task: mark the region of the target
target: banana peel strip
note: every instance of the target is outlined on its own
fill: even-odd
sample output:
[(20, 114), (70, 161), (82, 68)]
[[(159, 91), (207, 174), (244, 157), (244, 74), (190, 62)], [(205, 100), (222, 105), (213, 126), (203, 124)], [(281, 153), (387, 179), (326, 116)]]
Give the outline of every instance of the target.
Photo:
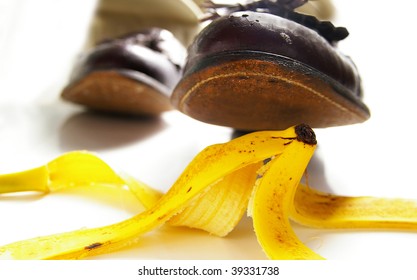
[(271, 162), (269, 169), (265, 172), (255, 190), (253, 199), (252, 212), (254, 228), (259, 242), (267, 256), (271, 259), (323, 259), (322, 257), (311, 250), (298, 239), (289, 222), (291, 208), (297, 187), (307, 165), (315, 149), (315, 145), (311, 145), (298, 141), (292, 141), (278, 159)]
[(233, 140), (227, 143), (210, 146), (197, 155), (166, 194), (160, 192), (127, 175), (118, 175), (105, 163), (93, 154), (86, 152), (73, 152), (63, 155), (44, 166), (27, 171), (0, 176), (0, 194), (19, 191), (34, 191), (49, 192), (70, 187), (94, 185), (116, 187), (130, 191), (144, 206), (146, 210), (127, 220), (108, 226), (46, 236), (17, 242), (0, 247), (0, 258), (19, 259), (77, 259), (113, 251), (135, 242), (141, 235), (166, 223), (176, 226), (187, 226), (202, 229), (219, 236), (225, 236), (234, 228), (246, 210), (253, 218), (254, 228), (259, 242), (268, 257), (272, 259), (322, 259), (322, 257), (311, 250), (298, 239), (289, 222), (289, 218), (304, 225), (321, 228), (382, 228), (417, 229), (417, 203), (409, 200), (382, 199), (367, 197), (341, 197), (319, 192), (299, 183), (306, 166), (314, 151), (316, 145), (313, 131), (305, 126), (296, 126), (283, 131), (273, 131), (252, 133)]
[(291, 219), (300, 224), (311, 227), (333, 229), (388, 229), (417, 230), (417, 200), (403, 199), (368, 197), (356, 197), (338, 196), (318, 191), (300, 183), (296, 191), (294, 202), (291, 206)]

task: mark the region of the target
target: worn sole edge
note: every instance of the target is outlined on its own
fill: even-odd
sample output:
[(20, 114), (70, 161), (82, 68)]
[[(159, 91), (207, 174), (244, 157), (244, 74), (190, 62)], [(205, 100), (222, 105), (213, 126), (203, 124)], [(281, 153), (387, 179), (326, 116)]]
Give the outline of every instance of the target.
[[(356, 119), (364, 121), (370, 118), (370, 111), (360, 98), (355, 96), (344, 86), (330, 77), (315, 69), (293, 59), (278, 55), (263, 52), (253, 51), (234, 51), (232, 52), (224, 52), (206, 57), (198, 61), (184, 73), (183, 79), (179, 82), (172, 95), (171, 101), (176, 108), (186, 114), (188, 113), (184, 109), (184, 104), (189, 96), (201, 86), (214, 80), (241, 76), (261, 76), (267, 78), (277, 79), (305, 89), (341, 110), (354, 115)], [(307, 86), (283, 75), (273, 75), (265, 73), (246, 72), (240, 71), (225, 74), (223, 73), (209, 77), (205, 77), (204, 71), (211, 67), (218, 67), (225, 64), (244, 60), (255, 60), (267, 63), (272, 63), (299, 73), (317, 78), (317, 81), (331, 88), (335, 92), (331, 94), (337, 94), (336, 99), (342, 98), (347, 105), (343, 105), (334, 101), (328, 96), (319, 92), (312, 87)], [(192, 84), (188, 81), (198, 76), (199, 81)], [(218, 122), (213, 124), (219, 124)]]
[[(158, 115), (163, 112), (168, 111), (173, 109), (170, 102), (171, 90), (160, 82), (144, 74), (137, 71), (126, 69), (113, 68), (107, 69), (94, 70), (71, 82), (64, 88), (60, 96), (65, 100), (85, 106), (91, 109), (122, 114), (135, 115)], [(140, 108), (136, 111), (119, 109), (115, 110), (110, 108), (105, 109), (80, 102), (75, 99), (72, 92), (77, 89), (83, 81), (87, 81), (89, 79), (93, 79), (97, 75), (107, 75), (110, 79), (117, 74), (119, 79), (123, 79), (127, 82), (134, 84), (146, 86), (153, 91), (151, 96), (163, 104), (158, 110), (144, 111)], [(93, 82), (96, 83), (100, 83), (104, 84), (109, 82), (107, 80), (103, 82), (98, 79)]]

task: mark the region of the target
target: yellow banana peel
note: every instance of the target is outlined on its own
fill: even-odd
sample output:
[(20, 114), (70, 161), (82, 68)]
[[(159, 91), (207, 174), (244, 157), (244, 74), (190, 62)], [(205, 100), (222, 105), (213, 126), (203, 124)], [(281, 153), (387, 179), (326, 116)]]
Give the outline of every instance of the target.
[(233, 229), (247, 210), (252, 217), (256, 236), (266, 255), (272, 259), (323, 259), (300, 241), (291, 227), (289, 218), (304, 225), (322, 228), (380, 228), (417, 229), (417, 203), (409, 200), (340, 197), (319, 192), (299, 183), (316, 145), (314, 132), (307, 125), (298, 125), (282, 131), (267, 131), (251, 133), (222, 144), (218, 144), (207, 147), (194, 158), (170, 189), (164, 194), (127, 175), (120, 175), (115, 172), (104, 162), (92, 153), (81, 151), (64, 154), (44, 166), (22, 172), (0, 176), (0, 193), (24, 191), (35, 191), (48, 192), (70, 187), (109, 186), (131, 191), (146, 210), (127, 220), (107, 226), (45, 236), (17, 242), (0, 247), (0, 258), (21, 259), (77, 259), (113, 251), (137, 241), (142, 234), (156, 229), (165, 224), (172, 226), (185, 226), (201, 229), (219, 236), (225, 236)]
[(93, 154), (85, 151), (78, 151), (62, 155), (45, 165), (29, 170), (10, 174), (0, 175), (0, 194), (5, 193), (32, 191), (47, 192), (56, 191), (60, 189), (75, 186), (97, 184), (123, 184), (124, 182), (106, 163)]
[(324, 193), (304, 185), (300, 184), (296, 191), (294, 202), (291, 206), (291, 218), (296, 222), (303, 225), (317, 228), (327, 228), (336, 229), (340, 228), (349, 229), (358, 229), (362, 228), (371, 229), (392, 229), (413, 230), (417, 230), (417, 201), (406, 199), (392, 199), (372, 197), (352, 197), (340, 196)]

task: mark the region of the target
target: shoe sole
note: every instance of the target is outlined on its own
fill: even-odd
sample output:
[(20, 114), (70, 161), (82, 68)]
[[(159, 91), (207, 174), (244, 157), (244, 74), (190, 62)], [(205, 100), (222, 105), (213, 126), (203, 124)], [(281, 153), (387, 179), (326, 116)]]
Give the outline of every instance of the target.
[(301, 123), (305, 123), (317, 128), (352, 124), (365, 121), (370, 117), (369, 111), (359, 98), (338, 82), (324, 74), (295, 60), (272, 54), (260, 52), (241, 51), (220, 54), (207, 57), (195, 63), (196, 66), (188, 70), (174, 91), (171, 100), (174, 107), (193, 118), (207, 123), (235, 128), (241, 130), (258, 130), (283, 129)]
[(161, 84), (147, 76), (134, 71), (124, 70), (104, 70), (102, 71), (94, 71), (79, 80), (73, 82), (64, 89), (62, 93), (63, 99), (82, 105), (94, 110), (131, 115), (157, 116), (164, 112), (172, 109), (169, 98), (169, 90)]

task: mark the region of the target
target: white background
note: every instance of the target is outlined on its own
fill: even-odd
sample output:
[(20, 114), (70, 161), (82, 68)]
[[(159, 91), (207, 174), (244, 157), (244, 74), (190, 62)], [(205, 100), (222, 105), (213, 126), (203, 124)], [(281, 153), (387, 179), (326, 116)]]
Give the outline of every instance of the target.
[[(204, 124), (173, 111), (156, 120), (125, 119), (92, 114), (79, 107), (64, 102), (58, 97), (67, 80), (74, 60), (82, 47), (93, 11), (95, 1), (13, 0), (0, 0), (0, 173), (19, 171), (45, 164), (64, 152), (81, 149), (94, 151), (115, 169), (129, 174), (161, 190), (168, 189), (194, 155), (208, 145), (229, 140), (232, 133), (231, 129)], [(350, 36), (339, 44), (340, 49), (354, 60), (362, 75), (366, 104), (371, 108), (372, 118), (364, 124), (316, 130), (319, 147), (309, 169), (309, 182), (314, 187), (339, 194), (413, 198), (417, 199), (416, 166), (417, 151), (414, 144), (417, 134), (414, 123), (416, 119), (415, 88), (417, 60), (415, 34), (415, 8), (410, 1), (352, 1), (333, 0), (337, 13), (335, 25), (347, 26)], [(112, 195), (82, 190), (74, 190), (46, 196), (35, 195), (14, 197), (0, 195), (0, 245), (35, 236), (108, 224), (130, 217), (139, 210), (131, 197), (116, 193)], [(216, 238), (199, 231), (165, 228), (145, 237), (142, 243), (122, 251), (96, 258), (127, 259), (265, 259), (256, 239), (249, 219), (245, 219), (228, 238)], [(417, 250), (417, 232), (375, 231), (328, 231), (303, 228), (295, 225), (296, 233), (313, 249), (328, 259), (338, 260), (401, 259), (414, 258)]]

